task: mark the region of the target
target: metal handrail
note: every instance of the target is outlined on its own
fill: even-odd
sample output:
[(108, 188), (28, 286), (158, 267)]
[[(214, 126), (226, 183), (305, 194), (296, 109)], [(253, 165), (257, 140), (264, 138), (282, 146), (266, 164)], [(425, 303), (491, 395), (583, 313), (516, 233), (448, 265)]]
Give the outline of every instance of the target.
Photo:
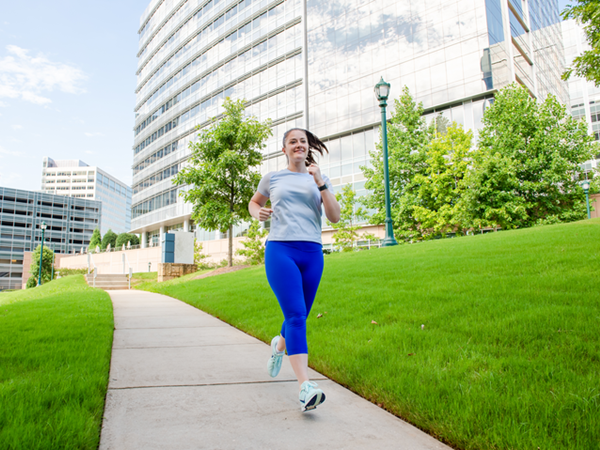
[(90, 269), (92, 264), (94, 268), (92, 271), (94, 276), (93, 277), (93, 287), (95, 287), (95, 283), (97, 274), (98, 271), (93, 258), (93, 254), (92, 253), (88, 253), (88, 276), (90, 273)]
[(127, 265), (129, 269), (128, 280), (128, 285), (130, 290), (131, 288), (132, 268), (128, 260), (128, 258), (125, 252), (122, 253), (123, 257), (123, 272), (125, 272), (125, 262), (127, 262)]

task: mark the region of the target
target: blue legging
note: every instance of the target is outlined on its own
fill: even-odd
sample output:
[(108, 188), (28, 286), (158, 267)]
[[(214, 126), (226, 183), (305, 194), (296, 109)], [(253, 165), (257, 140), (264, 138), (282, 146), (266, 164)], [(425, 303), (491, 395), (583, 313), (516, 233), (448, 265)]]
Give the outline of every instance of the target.
[(316, 295), (321, 278), (324, 264), (321, 244), (301, 241), (267, 241), (265, 253), (265, 263), (268, 282), (277, 298), (285, 318), (281, 330), (281, 335), (285, 338), (288, 355), (301, 354), (308, 354), (308, 349), (306, 335), (306, 321)]

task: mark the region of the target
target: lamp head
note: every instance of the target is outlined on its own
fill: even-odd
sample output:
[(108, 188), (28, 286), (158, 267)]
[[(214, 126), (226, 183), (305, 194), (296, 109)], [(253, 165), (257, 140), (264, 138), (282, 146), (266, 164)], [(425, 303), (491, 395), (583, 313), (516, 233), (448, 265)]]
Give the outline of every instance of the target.
[(42, 222), (40, 226), (41, 231), (42, 230), (46, 230), (47, 228), (47, 226), (45, 222)]
[(580, 184), (584, 191), (588, 191), (590, 187), (590, 184), (589, 180), (584, 180), (580, 182)]
[(389, 95), (391, 85), (383, 80), (382, 76), (381, 79), (375, 86), (374, 91), (377, 98), (380, 102), (386, 102)]

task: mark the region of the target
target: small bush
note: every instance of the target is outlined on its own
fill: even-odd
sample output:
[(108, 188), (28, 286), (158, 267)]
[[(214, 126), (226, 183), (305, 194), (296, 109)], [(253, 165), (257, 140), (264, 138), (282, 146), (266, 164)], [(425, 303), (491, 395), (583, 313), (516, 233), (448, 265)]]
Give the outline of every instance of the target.
[(36, 287), (37, 285), (37, 281), (36, 277), (32, 275), (29, 278), (27, 281), (26, 286), (27, 289)]
[(263, 239), (269, 234), (268, 230), (262, 228), (260, 222), (257, 220), (253, 220), (248, 231), (246, 239), (241, 242), (245, 248), (237, 250), (237, 254), (247, 257), (245, 261), (248, 264), (255, 265), (262, 264), (264, 261), (265, 246)]

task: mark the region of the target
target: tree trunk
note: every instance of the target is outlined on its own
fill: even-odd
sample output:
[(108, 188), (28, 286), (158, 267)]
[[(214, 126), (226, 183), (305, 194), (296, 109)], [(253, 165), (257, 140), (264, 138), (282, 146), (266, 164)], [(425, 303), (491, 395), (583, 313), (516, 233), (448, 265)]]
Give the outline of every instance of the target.
[(232, 268), (233, 242), (233, 225), (230, 225), (229, 231), (228, 234), (229, 239), (228, 244), (229, 244), (228, 253), (228, 266)]

